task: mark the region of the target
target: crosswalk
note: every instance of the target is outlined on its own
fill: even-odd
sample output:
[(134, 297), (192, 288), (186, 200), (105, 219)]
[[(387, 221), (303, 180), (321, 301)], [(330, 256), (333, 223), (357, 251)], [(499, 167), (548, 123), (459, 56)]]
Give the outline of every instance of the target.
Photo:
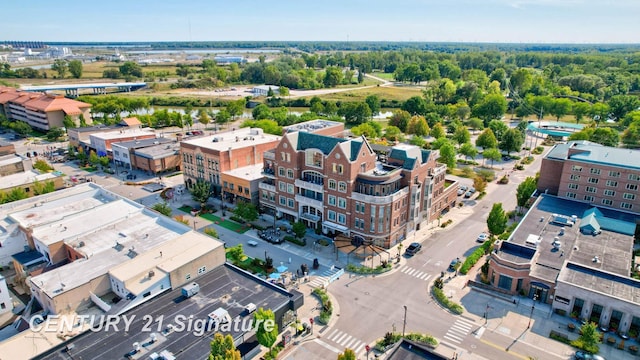
[(418, 279), (426, 281), (430, 279), (432, 275), (422, 271), (406, 266), (405, 266), (401, 268), (401, 272), (410, 276), (412, 276), (418, 278)]
[(348, 348), (353, 350), (356, 355), (363, 351), (366, 344), (365, 342), (347, 333), (336, 328), (327, 333), (327, 335), (323, 337), (323, 341), (329, 341), (335, 344), (339, 345), (339, 348), (344, 349)]
[(443, 338), (453, 343), (460, 344), (464, 339), (472, 330), (475, 325), (475, 323), (469, 320), (466, 320), (462, 318), (458, 318), (449, 329)]
[(314, 288), (319, 287), (321, 287), (329, 283), (330, 278), (340, 270), (336, 268), (330, 269), (332, 268), (329, 268), (321, 273), (321, 274), (313, 276), (313, 278), (309, 283), (310, 286)]

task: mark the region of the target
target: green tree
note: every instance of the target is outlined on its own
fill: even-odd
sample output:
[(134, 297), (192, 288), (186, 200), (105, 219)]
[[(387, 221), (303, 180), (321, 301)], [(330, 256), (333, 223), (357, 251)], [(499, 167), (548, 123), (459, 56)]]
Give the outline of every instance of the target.
[(457, 126), (452, 138), (455, 141), (460, 145), (464, 144), (469, 142), (471, 137), (470, 133), (466, 127), (461, 125), (462, 126)]
[(401, 109), (406, 111), (412, 115), (426, 115), (427, 111), (427, 103), (425, 99), (419, 96), (414, 96), (405, 101), (402, 105)]
[(426, 140), (422, 137), (418, 136), (412, 136), (410, 140), (409, 138), (409, 143), (412, 145), (419, 146), (417, 147), (422, 147), (426, 144)]
[(263, 129), (265, 133), (276, 135), (282, 135), (282, 127), (278, 125), (278, 123), (273, 120), (263, 119), (261, 120), (247, 120), (242, 123), (240, 127), (246, 127), (259, 128)]
[(608, 104), (610, 109), (610, 113), (612, 117), (619, 121), (625, 117), (627, 113), (637, 109), (640, 107), (640, 99), (638, 99), (637, 95), (614, 95), (609, 99)]
[(381, 108), (380, 98), (376, 95), (370, 95), (365, 98), (365, 101), (374, 115), (379, 113)]
[(500, 94), (491, 94), (486, 96), (477, 104), (473, 108), (472, 115), (484, 120), (485, 124), (494, 119), (498, 119), (503, 116), (507, 109), (507, 102), (505, 98)]
[(506, 229), (508, 218), (503, 208), (501, 203), (494, 203), (490, 212), (487, 219), (487, 224), (490, 235), (496, 236), (502, 234)]
[(6, 200), (8, 200), (7, 202), (19, 201), (20, 200), (28, 198), (29, 196), (23, 187), (14, 187), (13, 189), (9, 191), (6, 195)]
[(280, 86), (279, 89), (279, 95), (285, 97), (289, 96), (290, 94), (289, 88), (288, 88), (284, 86)]
[(212, 193), (211, 185), (207, 182), (199, 180), (191, 187), (191, 195), (193, 200), (199, 203), (202, 209), (204, 209), (207, 202)]
[(51, 68), (52, 70), (57, 72), (59, 78), (64, 79), (68, 71), (68, 64), (66, 60), (60, 59), (56, 59), (52, 65)]
[(484, 124), (482, 120), (478, 118), (472, 118), (467, 121), (467, 125), (475, 132), (476, 131), (481, 130), (484, 128)]
[(384, 135), (387, 140), (392, 141), (396, 141), (400, 142), (404, 141), (404, 135), (403, 133), (398, 127), (389, 125), (385, 130), (385, 134)]
[(551, 107), (548, 112), (556, 117), (557, 121), (558, 121), (564, 116), (570, 113), (572, 109), (573, 103), (572, 101), (566, 98), (558, 98), (553, 101)]
[(599, 352), (599, 345), (601, 342), (601, 335), (598, 331), (598, 325), (593, 322), (587, 322), (582, 325), (580, 329), (580, 336), (575, 340), (571, 342), (571, 345), (584, 350), (590, 353), (594, 354)]
[(110, 162), (110, 160), (108, 156), (100, 156), (98, 160), (99, 163), (103, 169), (108, 167)]
[(533, 77), (530, 70), (523, 68), (519, 68), (511, 74), (510, 81), (511, 85), (515, 91), (520, 93), (523, 97), (524, 95), (531, 87), (533, 83)]
[(82, 77), (83, 69), (83, 65), (81, 61), (79, 60), (72, 60), (68, 62), (68, 69), (71, 74), (73, 78), (79, 79)]
[(215, 333), (213, 338), (210, 344), (211, 348), (211, 352), (208, 359), (211, 360), (241, 360), (241, 353), (235, 347), (234, 341), (232, 337), (228, 334), (225, 336), (219, 333)]
[(228, 123), (231, 119), (231, 115), (226, 109), (222, 109), (216, 114), (215, 118), (216, 124), (223, 125)]
[(640, 121), (636, 121), (638, 122), (633, 122), (626, 128), (621, 137), (623, 144), (628, 148), (638, 148), (640, 145)]
[(293, 223), (292, 229), (295, 234), (297, 238), (302, 238), (305, 236), (307, 229), (307, 228), (304, 222), (300, 221)]
[(593, 132), (589, 140), (603, 145), (613, 147), (617, 147), (620, 141), (620, 137), (618, 131), (612, 128), (608, 127), (597, 127)]
[(476, 157), (478, 152), (475, 146), (469, 142), (465, 143), (460, 146), (459, 153), (463, 155), (468, 159), (470, 158), (473, 159)]
[(324, 110), (324, 114), (329, 116), (336, 115), (338, 112), (338, 108), (337, 104), (333, 101), (328, 101), (325, 103)]
[(487, 184), (487, 180), (484, 177), (480, 176), (476, 176), (473, 181), (473, 186), (477, 191), (481, 193), (485, 191), (486, 189)]
[(33, 191), (35, 196), (40, 195), (41, 195), (55, 191), (55, 185), (53, 181), (48, 181), (44, 183), (42, 183), (36, 180), (33, 184)]
[(527, 177), (524, 181), (519, 184), (516, 191), (517, 206), (521, 208), (525, 206), (535, 190), (537, 189), (537, 180), (533, 177)]
[(90, 164), (95, 166), (96, 165), (99, 163), (99, 158), (95, 151), (91, 149), (88, 160)]
[(502, 157), (501, 153), (500, 152), (497, 148), (489, 148), (484, 150), (482, 153), (483, 159), (487, 160), (485, 159), (491, 160), (491, 167), (493, 167), (494, 161), (499, 161)]
[(476, 140), (476, 146), (480, 147), (484, 150), (485, 149), (497, 148), (498, 142), (493, 132), (490, 128), (487, 128), (480, 134)]
[(163, 203), (157, 203), (152, 206), (152, 209), (166, 216), (170, 217), (172, 212), (172, 210), (170, 206), (165, 202), (161, 202)]
[(204, 125), (206, 129), (206, 125), (210, 123), (211, 119), (206, 110), (202, 109), (201, 108), (198, 112), (198, 122)]
[(508, 154), (512, 152), (516, 152), (520, 150), (522, 146), (524, 141), (524, 137), (520, 131), (514, 128), (510, 128), (503, 135), (499, 145), (500, 149), (507, 152)]
[(255, 221), (259, 217), (258, 211), (256, 207), (253, 203), (241, 201), (238, 201), (235, 208), (233, 212), (235, 215), (248, 222)]
[(47, 140), (51, 142), (54, 142), (61, 138), (65, 134), (63, 130), (61, 128), (55, 127), (51, 127), (47, 133), (46, 136)]
[(428, 135), (430, 130), (426, 121), (426, 119), (422, 116), (414, 115), (410, 120), (407, 126), (406, 133), (411, 134), (418, 136), (424, 136)]
[(31, 131), (32, 130), (30, 124), (29, 126), (26, 122), (20, 121), (16, 121), (12, 123), (11, 124), (11, 129), (19, 135), (22, 136), (27, 136)]
[(342, 103), (338, 111), (338, 115), (343, 116), (346, 123), (356, 124), (360, 124), (365, 122), (371, 118), (371, 111), (366, 103), (360, 102), (356, 103)]
[(593, 119), (599, 124), (600, 122), (605, 121), (609, 118), (610, 109), (608, 105), (604, 103), (596, 103), (591, 106), (591, 110), (590, 114), (592, 118)]
[(256, 337), (259, 343), (267, 348), (271, 348), (277, 339), (278, 333), (278, 327), (275, 320), (275, 316), (272, 310), (268, 309), (264, 310), (261, 306), (254, 314), (253, 317), (253, 321), (252, 328), (256, 328)]
[(227, 112), (231, 115), (232, 119), (233, 118), (242, 114), (246, 105), (246, 101), (243, 97), (243, 99), (241, 99), (229, 102), (226, 107)]
[(139, 78), (144, 76), (142, 69), (142, 67), (138, 64), (132, 61), (126, 61), (120, 66), (119, 67), (119, 71), (122, 75), (127, 76), (137, 77)]
[(343, 353), (338, 354), (337, 360), (356, 360), (356, 356), (354, 351), (352, 349), (348, 348), (346, 348)]
[(432, 128), (430, 134), (433, 138), (437, 139), (446, 137), (446, 132), (444, 128), (441, 123), (437, 122)]
[(330, 66), (325, 69), (325, 74), (323, 80), (324, 87), (328, 88), (332, 88), (342, 83), (343, 75), (342, 70), (339, 68), (334, 66)]
[(503, 134), (505, 134), (509, 128), (503, 121), (499, 120), (491, 120), (493, 121), (489, 122), (488, 126), (492, 131), (497, 141), (501, 141), (502, 139)]
[(50, 171), (54, 169), (43, 159), (37, 159), (33, 164), (33, 168), (41, 172), (41, 173), (45, 173)]
[(408, 112), (404, 110), (397, 110), (392, 113), (392, 115), (389, 119), (389, 125), (394, 126), (398, 128), (403, 132), (405, 132), (407, 128), (407, 126), (411, 118), (411, 114)]
[(455, 168), (456, 162), (456, 150), (454, 146), (451, 142), (448, 141), (440, 147), (440, 155), (439, 162), (446, 164), (449, 169)]
[(583, 120), (584, 116), (590, 113), (591, 109), (591, 105), (587, 103), (583, 102), (575, 102), (573, 105), (572, 111), (576, 119), (577, 124), (578, 123)]
[(63, 124), (66, 129), (75, 128), (76, 126), (75, 122), (73, 120), (69, 115), (65, 115), (63, 119)]
[(357, 80), (360, 85), (364, 80), (364, 72), (361, 70), (359, 70), (358, 73)]
[(363, 135), (369, 139), (373, 139), (378, 137), (379, 136), (375, 128), (370, 124), (372, 122), (366, 122), (368, 123), (361, 124), (350, 129), (351, 133), (356, 136), (361, 136)]

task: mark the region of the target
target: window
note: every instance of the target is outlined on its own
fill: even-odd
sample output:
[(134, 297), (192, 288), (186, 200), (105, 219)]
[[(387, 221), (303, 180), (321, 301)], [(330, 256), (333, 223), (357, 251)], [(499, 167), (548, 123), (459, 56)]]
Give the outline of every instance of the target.
[(627, 184), (626, 187), (627, 190), (631, 190), (636, 191), (638, 189), (638, 185), (634, 184)]
[(356, 202), (356, 212), (364, 214), (365, 210), (365, 204), (360, 202)]
[(266, 191), (262, 191), (262, 199), (268, 200), (269, 196), (268, 197), (268, 192)]
[(245, 188), (244, 191), (245, 195), (249, 195), (249, 188)]
[(243, 187), (239, 185), (238, 188), (238, 190), (241, 194), (243, 191)]
[(362, 163), (361, 166), (360, 172), (362, 172), (362, 173), (366, 172), (366, 163)]
[(305, 162), (307, 166), (322, 167), (323, 163), (323, 153), (319, 151), (315, 150), (308, 150), (305, 155)]
[(615, 196), (616, 192), (612, 190), (606, 189), (603, 192), (603, 194), (606, 196)]
[(336, 206), (336, 197), (333, 195), (328, 195), (328, 204), (332, 206)]
[(586, 187), (586, 192), (593, 193), (597, 193), (597, 188), (589, 186)]
[(609, 171), (609, 176), (612, 177), (620, 177), (620, 172), (614, 171)]
[(625, 193), (623, 195), (623, 199), (628, 200), (635, 200), (636, 196), (635, 194)]
[(573, 165), (572, 168), (573, 171), (580, 172), (582, 171), (582, 167), (581, 166)]
[(328, 219), (332, 221), (335, 221), (336, 219), (336, 215), (335, 211), (329, 210), (327, 214)]
[(606, 186), (613, 187), (617, 187), (618, 182), (613, 180), (607, 180), (606, 182)]
[(286, 206), (286, 197), (280, 196), (279, 197), (279, 204), (282, 206)]
[(287, 193), (292, 194), (294, 193), (294, 185), (292, 184), (287, 184)]
[(591, 183), (596, 184), (600, 181), (599, 180), (598, 178), (590, 178), (592, 177), (588, 178), (588, 182)]
[(186, 274), (185, 278), (186, 280), (190, 280), (191, 278), (191, 274), (189, 273), (187, 274)]
[(346, 216), (343, 214), (338, 214), (338, 223), (342, 224), (346, 224)]
[(579, 185), (571, 183), (569, 183), (568, 186), (569, 189), (572, 189), (577, 190), (579, 187)]
[(626, 209), (632, 209), (633, 205), (628, 203), (622, 202), (620, 205), (621, 208)]
[(333, 171), (334, 173), (343, 174), (343, 165), (339, 164), (333, 163)]
[(511, 291), (512, 282), (512, 278), (504, 275), (500, 275), (499, 277), (498, 286), (499, 288)]
[(342, 192), (346, 192), (346, 183), (341, 181), (341, 182), (338, 183), (338, 191)]
[(201, 266), (203, 267), (198, 268), (198, 275), (200, 275), (206, 272), (206, 266)]
[(571, 198), (575, 199), (576, 198), (576, 194), (571, 192), (567, 192), (566, 195), (567, 198)]
[(289, 197), (288, 201), (288, 205), (286, 205), (290, 208), (294, 208), (295, 206), (295, 204), (294, 199), (290, 199)]
[(338, 207), (344, 209), (346, 208), (346, 199), (344, 198), (338, 198)]
[(278, 184), (279, 191), (285, 192), (287, 188), (287, 184), (285, 182), (281, 181), (279, 181)]
[(603, 205), (610, 206), (614, 203), (613, 202), (611, 199), (603, 199), (602, 202)]
[(600, 175), (601, 171), (600, 169), (595, 168), (591, 168), (590, 171), (591, 175), (592, 174)]
[(328, 188), (331, 190), (336, 190), (336, 181), (334, 180), (329, 180), (328, 183)]
[(282, 177), (286, 176), (285, 175), (285, 168), (283, 167), (279, 167), (278, 170), (278, 175)]
[(287, 169), (287, 178), (293, 179), (294, 177), (294, 173), (292, 169)]
[(584, 198), (585, 201), (592, 202), (594, 201), (594, 197), (590, 195), (585, 195)]
[(634, 181), (639, 181), (640, 179), (640, 175), (638, 174), (629, 174), (628, 177), (629, 180)]
[(354, 226), (355, 228), (359, 228), (360, 226), (360, 219), (356, 218), (354, 222)]
[(570, 176), (570, 180), (577, 181), (581, 180), (580, 179), (580, 175), (572, 174)]

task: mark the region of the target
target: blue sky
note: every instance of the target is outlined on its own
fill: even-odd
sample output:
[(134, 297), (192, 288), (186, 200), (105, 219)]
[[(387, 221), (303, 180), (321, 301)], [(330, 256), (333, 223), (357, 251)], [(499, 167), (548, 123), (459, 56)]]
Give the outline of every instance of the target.
[(5, 1), (0, 7), (3, 14), (0, 24), (0, 40), (67, 41), (221, 41), (229, 40), (392, 41), (512, 42), (517, 43), (640, 43), (640, 0), (341, 0), (267, 0), (191, 0), (175, 1), (127, 0), (87, 1), (67, 0), (60, 2), (35, 0), (31, 1)]

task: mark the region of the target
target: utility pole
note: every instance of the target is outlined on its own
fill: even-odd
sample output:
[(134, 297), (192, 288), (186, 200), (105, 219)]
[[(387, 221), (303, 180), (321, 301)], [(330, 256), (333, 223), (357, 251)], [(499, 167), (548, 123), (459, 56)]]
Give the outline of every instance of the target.
[(403, 330), (402, 335), (404, 339), (406, 327), (406, 321), (407, 307), (408, 306), (404, 305), (404, 313), (403, 326)]

